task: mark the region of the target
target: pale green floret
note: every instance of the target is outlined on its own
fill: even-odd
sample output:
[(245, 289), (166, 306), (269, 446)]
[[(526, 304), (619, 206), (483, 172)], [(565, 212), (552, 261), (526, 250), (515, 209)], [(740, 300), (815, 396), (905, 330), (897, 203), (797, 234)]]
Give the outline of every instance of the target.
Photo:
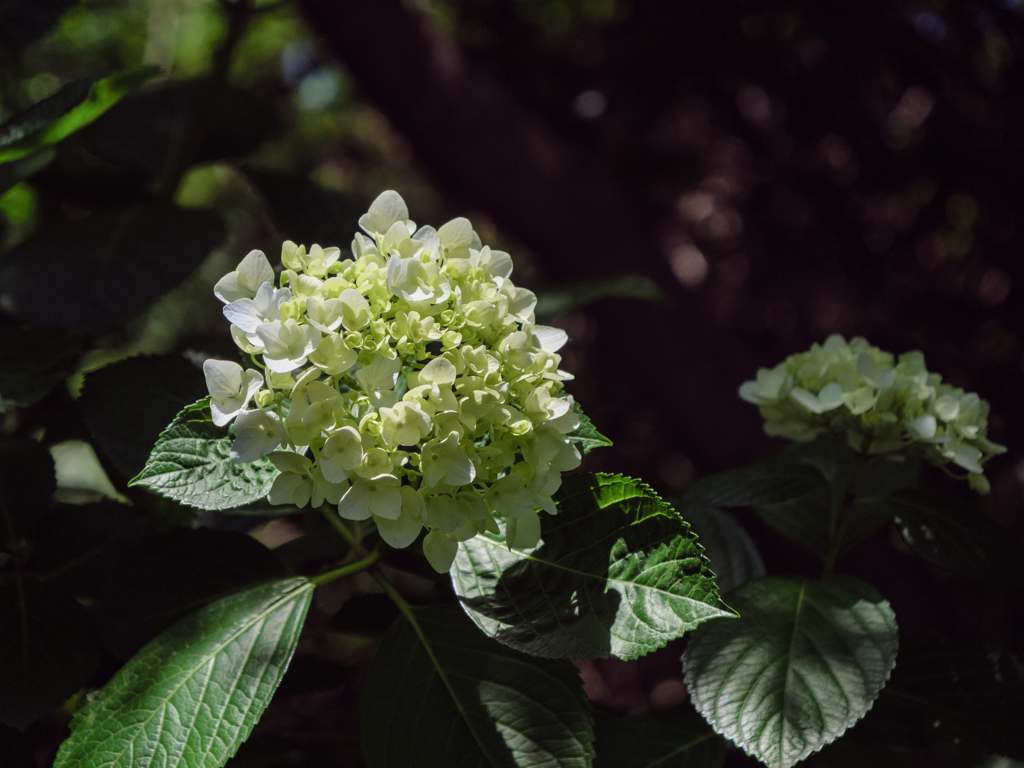
[(320, 343), (321, 335), (319, 331), (307, 325), (299, 325), (295, 319), (288, 319), (283, 322), (277, 321), (263, 323), (256, 328), (256, 333), (264, 347), (263, 357), (267, 368), (278, 373), (288, 373), (300, 367), (305, 363), (308, 356)]
[(966, 471), (971, 487), (985, 494), (989, 486), (983, 475), (983, 464), (994, 455), (1004, 452), (1005, 448), (986, 439), (989, 405), (977, 395), (943, 383), (939, 375), (927, 371), (922, 353), (915, 351), (901, 355), (898, 360), (859, 337), (848, 341), (835, 334), (822, 345), (815, 344), (808, 352), (795, 354), (774, 369), (760, 369), (755, 380), (742, 384), (739, 397), (758, 406), (765, 421), (765, 433), (805, 442), (828, 432), (843, 434), (851, 447), (866, 454), (901, 452), (918, 455), (943, 468), (951, 464)]
[(259, 372), (251, 370), (245, 370), (234, 362), (209, 359), (202, 365), (210, 399), (212, 418), (215, 425), (222, 426), (227, 424), (246, 408), (249, 402), (259, 390), (263, 382), (263, 378)]
[(274, 281), (274, 272), (264, 253), (254, 249), (239, 263), (235, 270), (222, 277), (214, 286), (214, 293), (221, 301), (227, 304), (243, 298), (252, 299), (263, 284)]
[[(283, 243), (283, 271), (277, 286), (267, 259), (255, 251), (217, 285), (236, 345), (266, 367), (263, 373), (222, 368), (216, 419), (229, 420), (240, 414), (232, 457), (241, 462), (267, 454), (280, 471), (269, 496), (271, 502), (296, 505), (334, 503), (345, 519), (373, 520), (383, 540), (396, 548), (410, 545), (426, 527), (423, 548), (430, 563), (441, 572), (449, 568), (460, 543), (484, 531), (499, 533), (497, 517), (506, 520), (506, 541), (517, 546), (534, 546), (540, 535), (539, 509), (554, 514), (561, 473), (579, 465), (580, 453), (567, 437), (580, 423), (562, 383), (572, 377), (559, 368), (565, 331), (535, 324), (536, 296), (511, 282), (512, 261), (508, 254), (483, 246), (468, 219), (457, 218), (438, 228), (416, 227), (398, 193), (385, 192), (362, 218), (347, 258), (339, 249)], [(256, 410), (244, 410), (255, 396)]]
[(276, 414), (268, 410), (257, 409), (239, 413), (235, 419), (234, 426), (236, 437), (230, 452), (231, 459), (237, 463), (250, 462), (274, 450), (288, 439), (287, 431)]

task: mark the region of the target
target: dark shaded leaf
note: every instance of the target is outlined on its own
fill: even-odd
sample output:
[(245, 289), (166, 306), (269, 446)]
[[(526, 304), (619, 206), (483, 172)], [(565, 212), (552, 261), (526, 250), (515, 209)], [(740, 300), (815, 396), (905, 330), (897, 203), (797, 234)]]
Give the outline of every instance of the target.
[(853, 577), (833, 575), (817, 582), (790, 577), (768, 577), (748, 582), (729, 594), (730, 602), (741, 615), (737, 620), (709, 622), (692, 634), (683, 660), (685, 678), (693, 703), (714, 729), (772, 768), (788, 768), (843, 734), (868, 711), (887, 680), (895, 662), (898, 643), (896, 621), (890, 605), (869, 585)]
[(267, 204), (271, 218), (282, 236), (299, 244), (348, 247), (353, 234), (358, 228), (358, 220), (365, 207), (362, 201), (351, 196), (328, 188), (301, 176), (243, 165), (242, 170)]
[(20, 730), (11, 726), (0, 724), (0, 753), (3, 757), (0, 763), (5, 768), (37, 768), (38, 765), (32, 754), (33, 750), (30, 740)]
[(330, 626), (340, 632), (377, 636), (382, 635), (399, 615), (394, 603), (385, 595), (377, 593), (355, 595), (347, 599), (331, 620)]
[(93, 122), (133, 90), (157, 74), (158, 68), (144, 67), (115, 74), (105, 78), (92, 78), (75, 81), (66, 85), (53, 95), (24, 111), (13, 116), (0, 125), (0, 164), (17, 160), (42, 148), (55, 144)]
[(182, 408), (203, 397), (207, 392), (203, 372), (180, 355), (135, 357), (112, 364), (91, 373), (86, 377), (80, 400), (85, 422), (98, 447), (103, 451), (125, 478), (132, 478), (142, 470), (157, 439)]
[(262, 499), (267, 495), (278, 471), (269, 460), (264, 457), (252, 462), (237, 464), (229, 457), (234, 438), (230, 436), (228, 427), (218, 427), (211, 422), (209, 399), (205, 398), (181, 411), (158, 439), (144, 468), (128, 485), (142, 485), (166, 497), (199, 509), (216, 510), (240, 507)]
[(112, 501), (106, 501), (93, 504), (73, 505), (58, 505), (39, 518), (30, 533), (32, 544), (32, 555), (29, 562), (32, 572), (48, 583), (62, 589), (72, 596), (95, 599), (108, 588), (110, 579), (114, 574), (122, 553), (140, 541), (149, 527), (146, 519), (134, 508)]
[(82, 352), (82, 343), (78, 338), (60, 329), (29, 328), (4, 328), (0, 334), (0, 398), (21, 406), (30, 406), (42, 399), (54, 386), (74, 372), (77, 359)]
[(261, 586), (224, 598), (181, 620), (142, 649), (73, 719), (71, 736), (62, 744), (53, 768), (132, 768), (156, 763), (165, 768), (220, 768), (248, 736), (271, 699), (293, 655), (312, 596), (313, 585), (305, 579), (291, 579)]
[(75, 0), (51, 0), (41, 3), (36, 0), (0, 0), (0, 48), (5, 48), (13, 54), (31, 42), (42, 36), (54, 25), (65, 11), (75, 4)]
[(19, 183), (28, 179), (49, 165), (56, 158), (56, 153), (51, 148), (33, 153), (19, 160), (0, 165), (0, 195)]
[(890, 495), (886, 502), (895, 516), (895, 522), (905, 542), (916, 554), (938, 566), (965, 576), (1024, 583), (1024, 549), (1012, 534), (977, 507), (944, 494), (926, 489), (907, 489)]
[(488, 635), (532, 655), (553, 658), (636, 658), (660, 647), (711, 618), (731, 615), (722, 603), (712, 573), (694, 534), (650, 488), (636, 480), (618, 475), (577, 475), (566, 478), (555, 498), (560, 513), (543, 521), (541, 542), (531, 550), (509, 549), (502, 535), (483, 533), (461, 544), (451, 573), (453, 584), (468, 614)]
[(389, 631), (368, 670), (363, 684), (360, 711), (363, 753), (369, 768), (451, 768), (455, 766), (506, 768), (584, 768), (592, 763), (593, 720), (576, 667), (566, 661), (544, 660), (526, 656), (482, 635), (457, 607), (447, 606), (415, 609), (416, 629), (403, 617)]
[(680, 500), (680, 508), (685, 517), (690, 508), (736, 508), (783, 502), (798, 498), (811, 490), (818, 478), (812, 473), (800, 467), (766, 463), (749, 467), (726, 471), (702, 478), (686, 488)]
[(902, 638), (899, 657), (891, 679), (883, 690), (872, 711), (864, 720), (863, 729), (876, 738), (904, 749), (938, 746), (974, 750), (1024, 761), (1024, 734), (1019, 726), (1024, 708), (1024, 663), (1004, 650), (947, 638)]
[(225, 227), (217, 215), (204, 211), (178, 209), (169, 205), (139, 206), (120, 213), (95, 213), (80, 221), (42, 226), (37, 234), (11, 251), (0, 268), (0, 302), (15, 315), (43, 326), (65, 328), (77, 334), (89, 334), (120, 323), (145, 309), (152, 301), (182, 282), (225, 237)]
[(596, 739), (596, 752), (594, 768), (719, 768), (725, 763), (726, 741), (713, 731), (697, 713), (689, 708), (685, 710), (670, 710), (619, 717), (598, 714), (595, 725)]
[(580, 421), (579, 425), (568, 437), (570, 442), (576, 446), (583, 456), (596, 448), (611, 446), (612, 442), (598, 431), (589, 418), (583, 412), (578, 402), (573, 401), (573, 410), (578, 416)]
[(180, 529), (150, 536), (125, 554), (117, 565), (117, 579), (104, 599), (101, 609), (104, 631), (113, 647), (120, 653), (135, 650), (184, 614), (213, 600), (262, 582), (284, 578), (290, 575), (271, 551), (244, 533), (203, 529)]
[(36, 441), (10, 438), (0, 440), (0, 515), (6, 518), (11, 530), (24, 532), (25, 526), (42, 514), (49, 506), (56, 487), (56, 478), (54, 462), (48, 450)]
[(844, 443), (826, 437), (811, 443), (794, 445), (767, 461), (767, 466), (814, 472), (817, 477), (805, 494), (776, 504), (764, 502), (754, 505), (761, 519), (787, 538), (824, 557), (829, 553), (850, 485), (858, 472), (853, 501), (843, 527), (839, 554), (843, 553), (875, 532), (891, 518), (893, 513), (884, 500), (889, 491), (914, 485), (919, 471), (919, 462), (899, 455), (884, 455), (867, 459), (858, 471), (858, 461), (863, 461)]
[(195, 164), (245, 156), (255, 150), (280, 124), (270, 102), (257, 93), (221, 84), (209, 78), (165, 82), (161, 87), (126, 99), (81, 136), (83, 146), (100, 158), (119, 167), (140, 171), (155, 180), (173, 163), (185, 167)]
[(725, 594), (741, 584), (765, 575), (764, 563), (753, 541), (740, 524), (729, 514), (717, 509), (709, 507), (704, 509), (692, 508), (687, 510), (686, 519), (704, 550), (704, 554), (714, 575), (720, 594)]
[(580, 281), (550, 289), (538, 294), (536, 313), (538, 319), (546, 320), (560, 314), (564, 314), (598, 300), (606, 298), (620, 298), (648, 302), (665, 302), (666, 296), (656, 282), (647, 275), (632, 273), (611, 276), (598, 280)]
[(31, 722), (59, 705), (88, 682), (99, 658), (99, 650), (91, 617), (81, 605), (63, 593), (28, 575), (12, 574), (0, 578), (0, 679), (0, 720), (14, 724)]

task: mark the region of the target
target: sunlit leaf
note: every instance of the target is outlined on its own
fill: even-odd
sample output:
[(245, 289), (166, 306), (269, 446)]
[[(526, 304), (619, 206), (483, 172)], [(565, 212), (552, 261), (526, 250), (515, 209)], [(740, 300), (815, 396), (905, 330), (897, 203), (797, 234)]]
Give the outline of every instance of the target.
[(313, 592), (313, 583), (301, 578), (263, 585), (225, 598), (179, 621), (142, 649), (72, 720), (72, 735), (62, 744), (53, 768), (135, 768), (141, 765), (159, 765), (163, 768), (220, 768), (247, 737), (273, 695), (293, 654)]
[(234, 440), (227, 427), (217, 427), (212, 422), (207, 397), (183, 410), (159, 437), (143, 471), (131, 481), (129, 485), (140, 485), (169, 498), (199, 509), (218, 510), (242, 506), (266, 497), (278, 471), (268, 459), (262, 458), (246, 463), (235, 463), (230, 457), (230, 450)]
[(385, 638), (364, 678), (360, 708), (363, 753), (369, 768), (449, 768), (456, 766), (487, 768), (586, 768), (593, 758), (593, 719), (577, 670), (570, 662), (532, 658), (485, 637), (456, 607), (435, 607), (415, 609), (416, 628), (404, 618), (398, 620)]
[(684, 658), (684, 673), (693, 704), (716, 730), (771, 768), (788, 768), (843, 734), (868, 711), (894, 668), (898, 643), (895, 617), (889, 604), (868, 584), (849, 576), (830, 576), (815, 582), (792, 577), (767, 577), (749, 582), (728, 595), (731, 603), (741, 615), (738, 619), (707, 623), (691, 636)]
[(581, 454), (585, 455), (596, 448), (611, 446), (612, 442), (595, 428), (592, 422), (583, 412), (578, 402), (573, 402), (573, 410), (579, 418), (580, 422), (578, 427), (568, 436), (570, 441), (577, 447)]
[(635, 658), (662, 646), (709, 619), (731, 614), (720, 598), (713, 576), (694, 534), (651, 489), (639, 481), (618, 475), (578, 475), (567, 477), (555, 498), (559, 512), (555, 517), (544, 517), (541, 543), (530, 551), (507, 547), (501, 535), (483, 533), (461, 544), (451, 573), (455, 589), (472, 619), (490, 636), (533, 655), (557, 658)]

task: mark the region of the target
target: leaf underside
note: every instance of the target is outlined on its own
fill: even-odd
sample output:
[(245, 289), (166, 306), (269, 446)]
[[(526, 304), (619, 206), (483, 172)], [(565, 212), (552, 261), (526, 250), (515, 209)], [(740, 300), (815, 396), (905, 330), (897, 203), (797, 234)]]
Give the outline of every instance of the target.
[(889, 604), (868, 584), (849, 576), (830, 576), (818, 582), (789, 577), (768, 577), (748, 582), (729, 595), (730, 603), (740, 612), (740, 619), (709, 623), (693, 633), (683, 660), (685, 677), (693, 703), (715, 729), (771, 768), (788, 768), (840, 736), (869, 710), (894, 667), (898, 641), (895, 617)]

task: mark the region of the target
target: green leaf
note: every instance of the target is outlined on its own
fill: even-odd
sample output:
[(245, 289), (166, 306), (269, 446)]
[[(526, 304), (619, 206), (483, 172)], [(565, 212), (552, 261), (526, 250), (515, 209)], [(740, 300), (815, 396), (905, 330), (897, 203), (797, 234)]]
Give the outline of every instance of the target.
[(452, 766), (476, 766), (480, 768), (586, 768), (593, 758), (593, 720), (577, 669), (569, 662), (531, 658), (484, 637), (455, 606), (414, 609), (415, 627), (405, 617), (396, 622), (385, 638), (367, 672), (362, 688), (360, 710), (363, 755), (369, 768), (448, 768)]
[(54, 709), (88, 682), (100, 657), (92, 619), (84, 607), (64, 593), (28, 575), (15, 573), (0, 579), (0, 714), (0, 720), (25, 724)]
[(613, 657), (632, 659), (653, 651), (709, 619), (731, 615), (720, 599), (713, 575), (694, 534), (651, 489), (640, 481), (615, 474), (567, 476), (555, 498), (559, 513), (543, 520), (541, 543), (531, 550), (509, 549), (502, 535), (483, 533), (461, 544), (451, 573), (453, 584), (468, 614), (484, 632), (506, 644), (536, 656), (571, 659)]
[(1010, 533), (978, 508), (942, 493), (925, 489), (906, 489), (891, 495), (885, 500), (895, 516), (894, 520), (906, 544), (918, 555), (937, 566), (965, 576), (1024, 583), (1024, 550)]
[(704, 477), (688, 486), (680, 499), (680, 508), (685, 516), (690, 509), (721, 508), (736, 508), (783, 502), (798, 498), (811, 490), (817, 480), (817, 476), (803, 468), (795, 466), (781, 466), (766, 463), (758, 465), (731, 470)]
[(950, 638), (924, 637), (920, 638), (902, 638), (898, 664), (863, 726), (876, 739), (902, 749), (937, 747), (976, 751), (1024, 760), (1024, 734), (1019, 726), (1024, 708), (1024, 663), (1005, 650)]
[(116, 579), (104, 595), (99, 616), (107, 642), (115, 651), (130, 654), (184, 614), (218, 598), (240, 591), (257, 583), (284, 578), (290, 575), (273, 553), (249, 535), (240, 532), (205, 529), (177, 529), (150, 536), (126, 553), (117, 563)]
[(111, 501), (103, 501), (95, 504), (58, 504), (36, 519), (29, 536), (31, 543), (31, 557), (28, 564), (33, 572), (48, 583), (63, 589), (73, 596), (94, 601), (107, 589), (123, 552), (137, 545), (144, 535), (150, 523), (149, 516), (140, 513), (137, 508)]
[(584, 414), (578, 402), (574, 401), (572, 408), (579, 418), (579, 425), (568, 437), (570, 442), (576, 445), (581, 454), (586, 454), (596, 448), (611, 446), (613, 442), (596, 430), (590, 419)]
[(594, 280), (580, 281), (564, 285), (539, 293), (536, 311), (538, 319), (546, 320), (558, 315), (565, 314), (602, 298), (622, 298), (648, 302), (664, 302), (667, 298), (656, 282), (646, 275), (635, 273), (627, 273)]
[(152, 301), (184, 281), (224, 238), (226, 230), (220, 217), (208, 211), (182, 209), (162, 204), (149, 204), (115, 212), (94, 212), (81, 221), (43, 221), (35, 235), (11, 250), (0, 267), (0, 303), (14, 315), (42, 326), (66, 328), (76, 334), (88, 334), (119, 324), (148, 307)]
[(78, 137), (87, 151), (116, 166), (142, 174), (156, 181), (165, 171), (169, 157), (173, 157), (183, 167), (245, 156), (253, 152), (281, 124), (273, 104), (268, 97), (257, 92), (231, 86), (210, 77), (182, 80), (167, 80), (159, 86), (126, 99)]
[(96, 444), (126, 478), (132, 478), (142, 470), (159, 435), (181, 409), (203, 397), (207, 390), (202, 371), (179, 355), (131, 357), (102, 368), (86, 376), (80, 400), (83, 418)]
[(55, 94), (0, 124), (0, 164), (19, 159), (39, 149), (55, 144), (94, 121), (126, 95), (157, 74), (159, 70), (154, 67), (144, 67), (97, 79), (93, 78), (75, 81), (64, 86)]
[(694, 508), (686, 510), (686, 519), (704, 549), (711, 569), (714, 573), (719, 592), (724, 595), (741, 584), (765, 575), (765, 566), (754, 542), (740, 524), (730, 515), (717, 509), (708, 507), (702, 509)]
[(230, 457), (230, 449), (234, 439), (230, 436), (228, 427), (218, 427), (211, 422), (208, 397), (182, 410), (159, 437), (143, 470), (128, 484), (144, 486), (161, 495), (199, 509), (216, 510), (238, 507), (261, 499), (267, 495), (278, 471), (265, 456), (253, 462), (237, 464)]
[(0, 335), (0, 398), (21, 406), (30, 406), (42, 399), (54, 386), (74, 372), (77, 359), (82, 352), (82, 342), (64, 330), (31, 328), (4, 328)]
[(725, 761), (726, 742), (708, 727), (707, 723), (691, 709), (662, 711), (619, 717), (599, 715), (596, 721), (596, 754), (593, 768), (720, 768)]
[(866, 460), (858, 472), (857, 465), (861, 459), (845, 443), (825, 437), (812, 443), (794, 445), (767, 461), (767, 466), (784, 471), (810, 471), (815, 478), (804, 494), (780, 503), (762, 502), (755, 505), (759, 517), (784, 536), (823, 557), (827, 556), (837, 532), (842, 506), (846, 501), (850, 484), (856, 482), (853, 502), (843, 526), (840, 555), (879, 529), (891, 518), (893, 513), (884, 500), (886, 495), (896, 489), (915, 485), (920, 462), (897, 455), (883, 455)]
[(22, 531), (26, 523), (30, 523), (48, 509), (57, 484), (54, 461), (48, 450), (39, 443), (32, 440), (11, 438), (0, 440), (0, 519), (5, 518), (7, 530), (0, 534), (0, 543), (8, 531)]
[(731, 621), (711, 622), (693, 633), (683, 659), (685, 679), (694, 704), (715, 730), (772, 768), (788, 768), (840, 736), (869, 710), (894, 666), (898, 643), (895, 617), (890, 606), (871, 586), (853, 577), (832, 575), (815, 582), (792, 577), (768, 577), (749, 582), (728, 595), (741, 617)]
[(326, 246), (347, 246), (358, 227), (358, 219), (366, 207), (350, 195), (328, 188), (301, 176), (244, 165), (240, 168), (267, 204), (271, 217), (282, 237), (307, 246), (317, 243)]
[(56, 157), (56, 152), (52, 149), (46, 149), (27, 156), (20, 160), (0, 165), (0, 196), (19, 183), (26, 180), (50, 165)]
[(142, 649), (73, 719), (71, 736), (62, 744), (53, 768), (130, 768), (152, 764), (167, 768), (220, 768), (247, 737), (273, 695), (293, 655), (313, 591), (312, 583), (304, 579), (291, 579), (264, 585), (224, 598), (179, 621)]

